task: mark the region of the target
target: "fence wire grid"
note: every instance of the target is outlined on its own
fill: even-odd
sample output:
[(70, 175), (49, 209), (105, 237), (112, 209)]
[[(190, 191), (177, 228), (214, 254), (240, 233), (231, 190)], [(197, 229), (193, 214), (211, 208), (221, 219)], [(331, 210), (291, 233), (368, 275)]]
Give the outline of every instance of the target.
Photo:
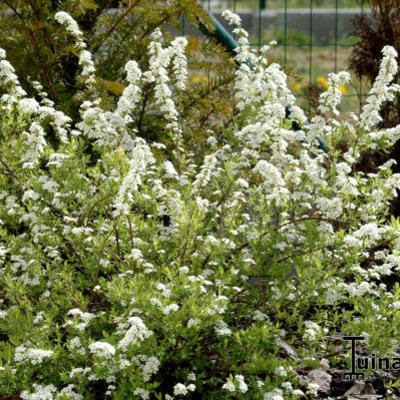
[[(268, 43), (272, 40), (276, 40), (277, 44), (270, 52), (271, 59), (278, 62), (285, 67), (288, 77), (288, 83), (294, 94), (299, 98), (303, 97), (303, 103), (309, 106), (316, 94), (327, 87), (327, 76), (329, 72), (337, 72), (341, 70), (348, 70), (348, 59), (351, 53), (351, 47), (359, 39), (351, 34), (354, 28), (352, 22), (355, 17), (369, 13), (368, 0), (206, 0), (201, 3), (207, 11), (212, 14), (231, 32), (232, 30), (221, 17), (221, 12), (225, 9), (231, 9), (241, 16), (244, 28), (249, 32), (251, 45), (259, 47)], [(341, 89), (345, 99), (342, 107), (345, 111), (362, 106), (363, 99), (369, 88), (368, 83), (352, 74), (350, 86)]]

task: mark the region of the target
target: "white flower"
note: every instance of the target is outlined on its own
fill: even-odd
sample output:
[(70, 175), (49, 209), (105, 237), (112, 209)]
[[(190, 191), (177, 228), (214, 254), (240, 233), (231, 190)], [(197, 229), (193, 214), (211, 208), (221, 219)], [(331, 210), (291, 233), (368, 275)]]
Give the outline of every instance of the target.
[(196, 379), (196, 375), (192, 372), (190, 372), (187, 377), (188, 380), (191, 381), (195, 381)]
[(134, 395), (140, 396), (142, 400), (148, 400), (150, 397), (150, 392), (142, 388), (136, 388)]
[(274, 374), (278, 376), (286, 377), (287, 376), (287, 372), (283, 366), (281, 366), (279, 367), (274, 370)]
[(396, 309), (400, 309), (400, 301), (396, 301), (392, 303), (392, 307)]
[(284, 184), (284, 181), (280, 172), (276, 167), (267, 161), (265, 160), (260, 160), (254, 169), (254, 172), (256, 172), (260, 173), (265, 180), (265, 184), (269, 187), (274, 186), (279, 186)]
[[(226, 382), (222, 387), (224, 389), (228, 391), (233, 393), (237, 390), (238, 390), (242, 393), (246, 393), (248, 391), (248, 387), (244, 380), (244, 377), (241, 375), (235, 375), (235, 376), (232, 380), (232, 377), (229, 377)], [(238, 388), (237, 389), (236, 384), (238, 384)]]
[(64, 160), (69, 158), (69, 156), (65, 154), (61, 153), (52, 153), (49, 157), (49, 161), (46, 166), (50, 166), (54, 165), (57, 169), (58, 168), (63, 166), (63, 162)]
[(69, 385), (63, 388), (57, 395), (57, 399), (62, 399), (66, 397), (69, 400), (79, 400), (83, 399), (83, 396), (79, 394), (74, 391), (74, 386), (73, 384), (69, 384)]
[(89, 348), (90, 352), (98, 356), (104, 357), (108, 358), (114, 355), (116, 350), (115, 349), (112, 345), (106, 342), (97, 341), (99, 342), (90, 343)]
[(208, 155), (204, 157), (204, 162), (199, 173), (199, 174), (196, 175), (196, 179), (193, 183), (193, 192), (194, 192), (207, 185), (216, 167), (218, 161), (216, 157), (213, 153), (212, 155)]
[(84, 375), (90, 372), (91, 370), (90, 366), (85, 368), (76, 368), (72, 369), (70, 373), (69, 374), (70, 378), (73, 378), (75, 374), (80, 374), (80, 373)]
[(184, 37), (178, 37), (171, 42), (172, 53), (174, 53), (173, 64), (173, 70), (175, 74), (177, 83), (176, 82), (177, 89), (184, 90), (186, 86), (185, 83), (187, 79), (187, 62), (185, 54), (185, 48), (187, 45), (187, 39)]
[(285, 400), (283, 396), (274, 392), (269, 392), (264, 395), (264, 400)]
[(95, 318), (95, 315), (91, 313), (83, 312), (81, 310), (77, 309), (73, 309), (69, 310), (68, 315), (71, 315), (77, 319), (80, 319), (82, 322), (76, 325), (73, 324), (73, 321), (66, 321), (68, 322), (64, 325), (72, 325), (76, 328), (82, 331), (84, 330), (93, 318)]
[(128, 201), (133, 197), (131, 193), (135, 193), (142, 183), (142, 177), (148, 170), (148, 168), (156, 162), (151, 151), (143, 139), (137, 139), (136, 145), (132, 151), (131, 159), (129, 164), (130, 168), (119, 189), (118, 193), (114, 202), (114, 206), (116, 209), (115, 215), (119, 215), (122, 213), (127, 214), (129, 211)]
[(160, 365), (160, 362), (157, 357), (149, 357), (146, 361), (144, 365), (142, 367), (143, 378), (144, 382), (148, 382), (153, 374), (157, 373)]
[(80, 338), (76, 336), (77, 337), (72, 338), (69, 342), (69, 347), (72, 349), (81, 347), (81, 343)]
[(360, 117), (360, 126), (365, 129), (368, 130), (378, 124), (382, 119), (379, 113), (382, 104), (388, 100), (393, 100), (393, 95), (390, 90), (389, 85), (391, 82), (398, 69), (396, 60), (397, 54), (396, 50), (390, 46), (385, 46), (382, 51), (383, 57), (378, 74), (366, 100), (366, 103), (363, 107)]
[(130, 253), (128, 257), (135, 261), (138, 261), (143, 259), (143, 255), (141, 250), (139, 249), (133, 248)]
[[(166, 128), (172, 130), (176, 135), (181, 135), (181, 129), (178, 120), (178, 113), (172, 96), (172, 92), (168, 85), (170, 80), (167, 69), (174, 55), (177, 56), (174, 69), (178, 79), (181, 78), (185, 80), (186, 73), (185, 62), (183, 59), (183, 48), (186, 43), (182, 40), (175, 42), (174, 46), (164, 49), (161, 44), (161, 39), (162, 35), (161, 30), (158, 28), (151, 34), (152, 40), (149, 45), (149, 50), (150, 60), (149, 58), (150, 69), (144, 75), (146, 81), (150, 83), (155, 83), (155, 93), (156, 105), (160, 105), (160, 111), (163, 112), (168, 122)], [(180, 83), (178, 87), (183, 87), (184, 83)]]
[(319, 388), (319, 385), (316, 383), (309, 383), (307, 387), (307, 394), (310, 394), (314, 396), (317, 396)]
[(236, 388), (232, 380), (230, 379), (228, 379), (226, 383), (222, 386), (222, 388), (230, 392), (235, 392)]
[(18, 103), (21, 110), (25, 113), (34, 113), (38, 112), (39, 108), (39, 104), (35, 99), (31, 98), (23, 98)]
[(173, 165), (170, 161), (166, 160), (163, 164), (163, 167), (165, 171), (165, 177), (168, 179), (177, 178), (178, 176), (178, 174)]
[[(43, 317), (44, 311), (40, 311), (42, 312), (39, 312), (36, 316), (33, 321), (34, 324), (38, 324), (38, 323), (45, 318)], [(0, 318), (1, 316), (1, 311), (0, 313)]]
[(342, 93), (339, 89), (339, 85), (345, 85), (350, 79), (350, 75), (347, 71), (342, 71), (337, 74), (331, 73), (328, 74), (328, 86), (327, 90), (320, 95), (320, 104), (318, 108), (322, 113), (331, 112), (336, 116), (339, 115), (339, 110), (338, 112), (337, 107), (340, 103), (342, 97)]
[(317, 324), (311, 321), (305, 321), (305, 324), (306, 328), (303, 337), (304, 340), (309, 341), (314, 341), (316, 340), (318, 335), (321, 331), (321, 327)]
[(54, 353), (53, 351), (49, 350), (36, 349), (32, 348), (27, 348), (23, 346), (20, 346), (15, 349), (14, 359), (16, 362), (23, 363), (29, 361), (34, 365), (42, 363), (43, 359), (51, 357)]
[(127, 320), (131, 326), (126, 333), (123, 339), (119, 343), (118, 347), (124, 351), (126, 351), (129, 345), (135, 344), (139, 341), (142, 341), (151, 336), (153, 333), (152, 331), (148, 330), (142, 319), (138, 317), (132, 317)]
[(175, 396), (182, 395), (186, 395), (188, 392), (187, 388), (184, 384), (180, 383), (179, 383), (174, 386), (174, 394)]
[(177, 304), (171, 304), (163, 308), (162, 312), (166, 315), (170, 315), (168, 314), (172, 311), (176, 312), (174, 311), (176, 311), (180, 308), (179, 307)]
[(142, 75), (142, 73), (136, 61), (129, 60), (125, 66), (125, 70), (127, 74), (127, 80), (129, 84), (124, 90), (118, 101), (116, 113), (124, 117), (126, 122), (130, 122), (131, 120), (127, 115), (133, 111), (136, 104), (140, 101), (141, 89), (138, 85)]
[(255, 316), (254, 314), (253, 319), (259, 321), (268, 320), (268, 316), (264, 313), (263, 313), (258, 310), (255, 311)]
[(222, 320), (221, 319), (216, 321), (215, 331), (218, 337), (219, 336), (230, 336), (232, 333), (231, 329), (229, 329), (228, 325)]
[(186, 266), (182, 266), (184, 267), (180, 267), (179, 271), (184, 274), (187, 274), (189, 272), (189, 268)]
[(230, 10), (225, 10), (222, 12), (222, 16), (226, 19), (227, 19), (230, 25), (234, 25), (239, 26), (241, 25), (241, 19), (239, 15), (235, 13)]
[(248, 387), (244, 380), (244, 377), (241, 375), (235, 375), (235, 378), (237, 382), (239, 385), (239, 391), (242, 393), (246, 393), (248, 391)]
[(26, 390), (21, 393), (20, 396), (23, 400), (52, 400), (54, 399), (54, 395), (57, 391), (56, 387), (53, 385), (44, 386), (37, 384), (33, 384), (33, 388), (35, 389), (35, 393), (30, 393), (30, 392)]
[(187, 327), (190, 328), (194, 326), (197, 326), (200, 322), (201, 321), (197, 318), (190, 318), (187, 324)]
[(74, 19), (67, 13), (62, 11), (55, 13), (55, 18), (57, 22), (63, 25), (64, 25), (68, 32), (70, 32), (74, 37), (79, 38), (82, 36), (82, 32), (80, 30), (78, 25)]
[(22, 168), (33, 168), (38, 162), (44, 149), (47, 144), (44, 137), (45, 135), (44, 131), (41, 125), (37, 122), (32, 122), (29, 131), (23, 133), (26, 138), (24, 142), (27, 148), (22, 157), (21, 160), (23, 163)]
[(27, 94), (20, 86), (18, 78), (12, 65), (8, 61), (4, 59), (6, 55), (5, 51), (0, 48), (0, 84), (8, 90), (9, 94), (5, 94), (1, 97), (0, 102), (8, 104), (4, 107), (9, 109), (13, 103), (23, 96)]
[(82, 50), (80, 54), (79, 61), (79, 65), (83, 66), (81, 74), (84, 77), (90, 78), (94, 79), (95, 68), (93, 63), (92, 56), (90, 52), (85, 50)]

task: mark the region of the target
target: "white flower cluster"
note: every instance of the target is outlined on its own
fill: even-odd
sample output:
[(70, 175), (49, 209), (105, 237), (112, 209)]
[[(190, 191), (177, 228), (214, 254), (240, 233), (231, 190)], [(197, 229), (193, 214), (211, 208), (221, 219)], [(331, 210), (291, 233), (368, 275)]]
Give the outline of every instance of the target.
[(178, 37), (171, 42), (171, 46), (172, 50), (170, 51), (174, 54), (173, 63), (173, 70), (175, 74), (176, 80), (177, 80), (176, 87), (181, 90), (185, 90), (188, 73), (187, 70), (187, 61), (185, 53), (185, 49), (187, 45), (187, 39), (184, 37)]
[(371, 90), (366, 100), (366, 103), (363, 107), (360, 117), (360, 125), (367, 130), (369, 130), (378, 124), (382, 119), (379, 114), (381, 106), (385, 101), (392, 100), (394, 99), (394, 92), (399, 90), (397, 86), (389, 86), (398, 69), (396, 60), (397, 56), (396, 50), (390, 46), (385, 46), (382, 51), (384, 56), (381, 62), (380, 70)]
[(53, 356), (54, 352), (50, 350), (46, 350), (30, 348), (26, 348), (25, 346), (20, 346), (15, 349), (14, 360), (19, 363), (29, 362), (34, 365), (40, 364), (45, 359), (49, 358)]
[(49, 385), (45, 386), (38, 384), (33, 384), (33, 387), (36, 391), (32, 393), (26, 390), (20, 394), (21, 399), (26, 400), (54, 400), (59, 399), (78, 400), (82, 400), (83, 396), (77, 393), (74, 389), (74, 385), (71, 384), (62, 389), (58, 394), (57, 389), (54, 385)]
[(195, 390), (196, 388), (194, 384), (192, 384), (186, 385), (182, 383), (179, 383), (175, 385), (173, 389), (174, 389), (174, 395), (177, 396), (185, 396), (190, 392), (196, 391)]
[(205, 156), (204, 162), (199, 173), (196, 176), (195, 180), (193, 184), (193, 194), (201, 188), (204, 188), (208, 183), (213, 174), (215, 169), (218, 162), (218, 161), (214, 154), (210, 155)]
[(46, 145), (45, 134), (43, 129), (41, 125), (36, 122), (32, 122), (30, 127), (29, 132), (25, 132), (26, 139), (24, 143), (27, 147), (27, 148), (21, 160), (23, 163), (22, 168), (27, 168), (32, 169), (38, 162), (43, 152)]
[(346, 71), (342, 71), (337, 74), (331, 73), (328, 74), (328, 86), (327, 90), (320, 95), (319, 103), (319, 109), (322, 113), (326, 113), (330, 112), (337, 116), (340, 114), (337, 108), (341, 101), (342, 97), (342, 93), (339, 89), (339, 85), (345, 85), (349, 82), (350, 78), (350, 74)]
[(218, 337), (219, 336), (230, 336), (232, 335), (232, 331), (228, 326), (223, 320), (220, 319), (216, 321), (215, 331)]
[(145, 362), (140, 366), (143, 376), (143, 381), (146, 382), (150, 381), (152, 375), (153, 375), (157, 373), (161, 364), (158, 358), (156, 357), (149, 357), (143, 356), (142, 355), (141, 360)]
[(141, 90), (139, 84), (142, 74), (142, 73), (138, 65), (135, 61), (132, 60), (127, 62), (125, 66), (125, 70), (127, 74), (127, 80), (129, 84), (124, 90), (118, 102), (116, 112), (125, 118), (126, 123), (131, 122), (131, 118), (128, 117), (128, 114), (133, 111), (136, 104), (140, 99)]
[(142, 176), (149, 171), (150, 166), (156, 162), (150, 149), (144, 140), (138, 139), (136, 141), (136, 145), (133, 150), (130, 162), (130, 168), (121, 185), (115, 200), (114, 203), (115, 210), (115, 215), (128, 214), (129, 210), (129, 204), (133, 198), (132, 193), (135, 193), (138, 189), (142, 182)]
[(108, 358), (114, 355), (116, 350), (115, 349), (112, 345), (106, 342), (97, 341), (99, 342), (90, 343), (89, 348), (90, 352), (98, 356)]
[[(68, 32), (76, 38), (81, 38), (83, 35), (76, 21), (66, 12), (60, 11), (55, 14), (55, 18), (57, 22), (63, 25), (64, 25)], [(83, 47), (85, 47), (84, 44)]]
[(92, 55), (89, 51), (85, 50), (86, 44), (83, 40), (83, 34), (75, 20), (66, 12), (61, 11), (56, 13), (55, 18), (57, 22), (65, 26), (66, 30), (76, 39), (76, 45), (80, 51), (79, 61), (79, 65), (82, 66), (82, 70), (81, 74), (85, 79), (87, 85), (90, 86), (96, 81), (94, 76), (95, 70), (94, 64), (92, 59)]
[(4, 88), (8, 90), (9, 94), (3, 94), (0, 100), (0, 104), (3, 103), (2, 109), (10, 109), (12, 105), (21, 97), (26, 95), (26, 92), (22, 88), (19, 83), (18, 78), (13, 67), (6, 59), (6, 51), (0, 48), (0, 83)]
[(128, 320), (130, 327), (125, 334), (125, 336), (119, 342), (118, 346), (122, 351), (126, 351), (130, 345), (133, 345), (150, 337), (154, 333), (148, 329), (141, 318), (137, 317), (130, 317)]
[(317, 324), (311, 321), (305, 321), (305, 326), (306, 328), (304, 332), (303, 339), (310, 342), (315, 341), (320, 334), (322, 330), (320, 326)]
[(239, 15), (227, 9), (228, 10), (224, 10), (221, 15), (226, 19), (227, 19), (230, 25), (239, 26), (241, 26), (241, 19)]
[(136, 388), (134, 393), (136, 396), (140, 396), (142, 400), (149, 400), (150, 396), (150, 392), (149, 391), (142, 388)]
[(181, 89), (185, 89), (185, 83), (187, 76), (187, 67), (184, 52), (187, 42), (186, 38), (176, 38), (169, 48), (163, 48), (161, 43), (162, 35), (160, 29), (156, 29), (152, 35), (152, 41), (149, 46), (149, 52), (150, 58), (149, 62), (150, 68), (144, 75), (147, 82), (151, 83), (155, 83), (155, 93), (156, 105), (160, 105), (160, 111), (165, 113), (166, 117), (169, 122), (167, 128), (171, 129), (174, 133), (179, 135), (182, 132), (178, 122), (178, 112), (175, 103), (173, 99), (172, 92), (168, 85), (170, 79), (168, 75), (167, 69), (172, 59), (174, 58), (173, 68), (178, 82), (177, 87)]
[(227, 381), (222, 387), (224, 389), (234, 394), (237, 390), (241, 393), (245, 393), (248, 391), (248, 387), (244, 380), (244, 377), (241, 375), (235, 375), (235, 377), (230, 376)]
[(68, 315), (74, 316), (75, 320), (79, 320), (83, 321), (75, 325), (73, 319), (68, 321), (63, 325), (68, 326), (73, 326), (77, 329), (83, 331), (88, 325), (93, 318), (95, 318), (95, 315), (91, 313), (83, 312), (81, 310), (77, 309), (73, 309), (69, 310)]
[(171, 304), (163, 308), (162, 311), (165, 315), (168, 315), (172, 312), (170, 311), (176, 312), (179, 308), (179, 306), (178, 305), (173, 303), (174, 304)]

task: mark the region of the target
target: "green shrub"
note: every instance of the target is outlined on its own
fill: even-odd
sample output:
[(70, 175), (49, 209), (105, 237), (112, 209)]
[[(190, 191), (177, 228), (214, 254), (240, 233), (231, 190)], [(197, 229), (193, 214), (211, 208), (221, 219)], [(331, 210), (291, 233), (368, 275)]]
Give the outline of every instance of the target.
[[(4, 51), (0, 50), (0, 75), (2, 88), (0, 126), (0, 394), (5, 399), (130, 399), (294, 399), (304, 396), (320, 398), (319, 386), (298, 376), (321, 362), (345, 366), (330, 338), (343, 334), (366, 335), (368, 348), (386, 353), (400, 332), (398, 269), (400, 238), (398, 220), (388, 217), (388, 204), (400, 182), (400, 174), (392, 174), (388, 163), (370, 176), (352, 169), (364, 150), (386, 148), (399, 137), (400, 129), (376, 130), (381, 104), (392, 97), (390, 83), (398, 69), (393, 48), (385, 47), (381, 71), (358, 122), (341, 124), (336, 121), (341, 94), (339, 87), (349, 80), (347, 72), (329, 75), (329, 88), (320, 97), (319, 115), (307, 122), (302, 110), (296, 107), (279, 64), (267, 64), (265, 47), (257, 56), (248, 45), (245, 32), (238, 30), (240, 46), (235, 81), (235, 116), (228, 128), (207, 132), (207, 151), (184, 136), (187, 121), (180, 111), (181, 99), (187, 97), (184, 78), (187, 74), (184, 38), (177, 38), (165, 45), (160, 30), (153, 32), (148, 49), (148, 68), (142, 70), (134, 60), (125, 64), (126, 86), (115, 107), (105, 107), (99, 102), (91, 53), (84, 52), (83, 36), (68, 13), (58, 13), (55, 17), (72, 36), (82, 68), (80, 78), (84, 93), (79, 119), (70, 119), (45, 96), (39, 83), (33, 83), (43, 98), (40, 102), (25, 95)], [(153, 111), (162, 112), (172, 151), (162, 143), (147, 141), (136, 134), (141, 101), (151, 90)], [(314, 135), (325, 134), (331, 148), (348, 136), (350, 148), (346, 153), (321, 151)], [(96, 158), (85, 154), (85, 140), (92, 140)], [(57, 149), (45, 139), (51, 130), (58, 143)], [(285, 119), (285, 105), (292, 105), (292, 119)], [(293, 120), (303, 128), (297, 131), (291, 130)], [(238, 24), (237, 17), (227, 13), (227, 17)], [(251, 60), (255, 68), (251, 70), (245, 60)]]

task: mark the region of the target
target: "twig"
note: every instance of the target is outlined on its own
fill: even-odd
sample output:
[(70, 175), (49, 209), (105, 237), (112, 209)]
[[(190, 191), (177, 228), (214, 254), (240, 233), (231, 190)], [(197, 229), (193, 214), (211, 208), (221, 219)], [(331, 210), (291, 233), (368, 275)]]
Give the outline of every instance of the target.
[(109, 30), (101, 40), (95, 47), (96, 48), (92, 49), (92, 53), (95, 53), (101, 46), (109, 37), (115, 30), (117, 27), (126, 16), (131, 12), (133, 8), (137, 6), (137, 4), (142, 0), (137, 0), (136, 2), (132, 4), (127, 8), (123, 14), (121, 14), (119, 18), (115, 22)]
[(11, 174), (16, 181), (19, 181), (19, 177), (18, 176), (15, 172), (8, 164), (3, 158), (1, 154), (0, 155), (0, 161), (4, 167), (5, 167), (9, 174)]

